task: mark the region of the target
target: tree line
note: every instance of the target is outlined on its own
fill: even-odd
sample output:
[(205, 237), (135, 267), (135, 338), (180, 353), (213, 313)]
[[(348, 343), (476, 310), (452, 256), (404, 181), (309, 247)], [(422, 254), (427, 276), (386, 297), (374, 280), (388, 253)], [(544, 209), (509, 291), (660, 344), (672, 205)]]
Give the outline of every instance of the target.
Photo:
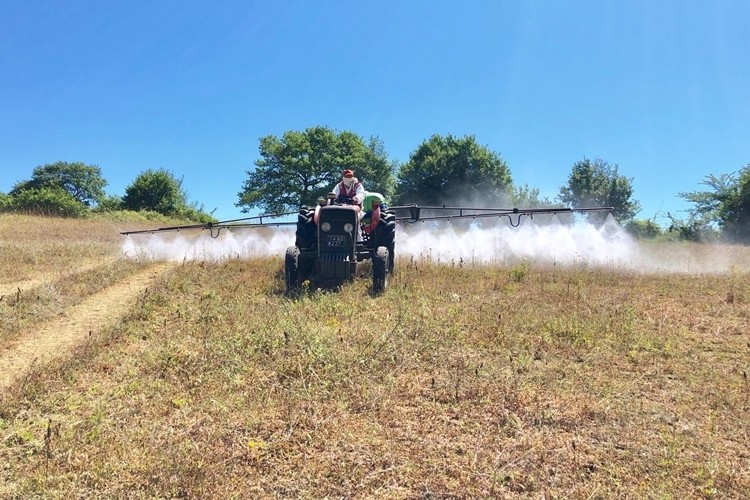
[[(478, 143), (474, 136), (434, 135), (422, 142), (402, 165), (390, 159), (383, 143), (378, 137), (364, 138), (350, 131), (337, 132), (329, 127), (317, 126), (301, 130), (289, 130), (281, 136), (268, 135), (259, 139), (260, 157), (242, 185), (236, 205), (244, 214), (254, 210), (277, 213), (295, 210), (302, 205), (312, 205), (327, 194), (339, 180), (343, 169), (352, 169), (368, 191), (380, 192), (391, 204), (418, 203), (424, 205), (459, 204), (488, 207), (573, 207), (612, 206), (612, 215), (636, 237), (655, 237), (665, 233), (674, 238), (699, 241), (723, 238), (742, 243), (750, 243), (750, 163), (736, 173), (707, 176), (702, 183), (708, 190), (677, 194), (695, 206), (684, 219), (668, 213), (670, 228), (664, 228), (652, 219), (636, 219), (641, 204), (633, 197), (633, 179), (620, 174), (618, 165), (599, 158), (583, 158), (573, 164), (567, 180), (560, 188), (555, 199), (541, 198), (538, 188), (514, 184), (510, 168), (500, 154)], [(57, 162), (34, 168), (31, 179), (19, 182), (6, 194), (0, 192), (0, 211), (16, 211), (75, 217), (90, 213), (128, 210), (152, 212), (191, 221), (208, 222), (215, 219), (203, 207), (189, 201), (180, 179), (166, 169), (148, 170), (138, 174), (122, 196), (104, 194), (106, 183), (99, 167), (80, 163)]]
[(18, 212), (65, 217), (83, 217), (89, 214), (122, 211), (144, 212), (200, 222), (209, 222), (215, 219), (201, 207), (188, 201), (188, 195), (182, 186), (182, 179), (176, 178), (174, 174), (164, 169), (149, 169), (140, 173), (125, 190), (124, 196), (107, 195), (104, 190), (107, 183), (102, 174), (100, 167), (79, 162), (58, 162), (35, 167), (30, 179), (17, 182), (7, 194), (0, 192), (0, 212)]

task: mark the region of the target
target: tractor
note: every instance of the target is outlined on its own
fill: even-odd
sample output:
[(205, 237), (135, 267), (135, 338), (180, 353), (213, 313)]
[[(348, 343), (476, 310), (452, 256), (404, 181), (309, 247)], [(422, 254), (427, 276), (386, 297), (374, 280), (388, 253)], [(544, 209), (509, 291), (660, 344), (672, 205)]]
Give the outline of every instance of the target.
[(285, 285), (288, 293), (307, 283), (324, 288), (332, 288), (354, 279), (358, 262), (372, 260), (372, 293), (381, 293), (387, 288), (389, 275), (394, 271), (396, 214), (384, 205), (382, 196), (377, 193), (368, 193), (362, 206), (338, 203), (330, 199), (325, 202), (320, 200), (318, 205), (313, 207), (307, 206), (300, 209), (297, 222), (295, 244), (287, 248), (285, 258)]

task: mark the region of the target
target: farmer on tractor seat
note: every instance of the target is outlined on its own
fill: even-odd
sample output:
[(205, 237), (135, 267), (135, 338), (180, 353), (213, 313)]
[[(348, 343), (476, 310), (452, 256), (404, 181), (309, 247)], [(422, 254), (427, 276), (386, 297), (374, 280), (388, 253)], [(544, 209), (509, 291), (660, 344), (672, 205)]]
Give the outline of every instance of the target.
[(332, 191), (335, 196), (337, 201), (344, 204), (349, 204), (361, 206), (365, 196), (365, 192), (364, 188), (357, 178), (354, 175), (354, 170), (347, 169), (342, 172), (342, 181), (337, 184)]

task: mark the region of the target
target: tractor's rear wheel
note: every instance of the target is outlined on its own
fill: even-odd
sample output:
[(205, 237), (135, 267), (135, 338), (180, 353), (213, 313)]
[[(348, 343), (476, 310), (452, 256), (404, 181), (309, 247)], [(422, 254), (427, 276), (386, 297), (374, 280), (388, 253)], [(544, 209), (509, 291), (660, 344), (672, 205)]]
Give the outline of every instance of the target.
[(377, 247), (377, 249), (373, 258), (372, 268), (373, 270), (373, 282), (372, 289), (375, 294), (381, 293), (387, 290), (389, 270), (389, 252), (388, 248), (384, 246)]
[(380, 211), (380, 219), (375, 229), (376, 237), (378, 246), (387, 246), (393, 242), (395, 238), (395, 233), (396, 221), (395, 214), (392, 210)]
[(388, 273), (394, 273), (395, 254), (394, 250), (395, 246), (395, 230), (396, 226), (395, 217), (395, 213), (391, 210), (381, 212), (379, 224), (375, 227), (375, 243), (376, 247), (386, 247), (389, 253), (388, 262)]
[(287, 248), (285, 258), (285, 284), (286, 292), (289, 293), (298, 288), (300, 283), (299, 276), (299, 269), (298, 264), (300, 252), (298, 246), (291, 246)]
[(393, 242), (385, 248), (389, 249), (388, 250), (388, 271), (389, 275), (394, 273), (395, 261), (395, 243)]

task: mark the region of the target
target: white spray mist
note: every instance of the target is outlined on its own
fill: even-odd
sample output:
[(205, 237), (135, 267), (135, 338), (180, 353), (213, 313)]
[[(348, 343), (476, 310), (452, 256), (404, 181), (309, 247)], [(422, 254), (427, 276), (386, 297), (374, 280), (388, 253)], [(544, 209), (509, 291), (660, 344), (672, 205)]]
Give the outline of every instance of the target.
[(449, 262), (461, 261), (471, 264), (509, 264), (521, 260), (530, 260), (559, 265), (570, 265), (581, 263), (596, 265), (618, 266), (629, 260), (635, 251), (636, 244), (611, 218), (600, 227), (584, 222), (567, 225), (562, 224), (556, 216), (547, 216), (542, 223), (523, 218), (517, 227), (513, 227), (506, 218), (491, 222), (486, 219), (481, 219), (465, 228), (454, 228), (449, 222), (401, 223), (401, 232), (397, 235), (398, 254)]
[(221, 261), (229, 259), (261, 257), (276, 255), (283, 256), (286, 248), (294, 242), (294, 229), (289, 227), (250, 228), (222, 229), (215, 238), (209, 230), (184, 230), (177, 232), (160, 232), (128, 235), (122, 245), (122, 252), (126, 257), (153, 260), (182, 261)]
[[(438, 263), (463, 263), (467, 265), (512, 265), (520, 261), (528, 261), (559, 266), (588, 266), (627, 271), (654, 273), (721, 273), (733, 271), (750, 272), (750, 249), (725, 245), (701, 245), (689, 243), (643, 243), (633, 240), (610, 215), (602, 225), (593, 225), (584, 221), (563, 224), (556, 216), (537, 216), (532, 220), (524, 218), (517, 227), (512, 227), (506, 218), (496, 220), (480, 219), (473, 223), (465, 220), (455, 223), (440, 221), (410, 223), (400, 222), (396, 230), (396, 258), (416, 258)], [(286, 248), (294, 243), (294, 227), (223, 229), (215, 239), (208, 230), (190, 230), (126, 236), (122, 245), (122, 253), (129, 258), (175, 261), (218, 261), (269, 256), (283, 256)]]

